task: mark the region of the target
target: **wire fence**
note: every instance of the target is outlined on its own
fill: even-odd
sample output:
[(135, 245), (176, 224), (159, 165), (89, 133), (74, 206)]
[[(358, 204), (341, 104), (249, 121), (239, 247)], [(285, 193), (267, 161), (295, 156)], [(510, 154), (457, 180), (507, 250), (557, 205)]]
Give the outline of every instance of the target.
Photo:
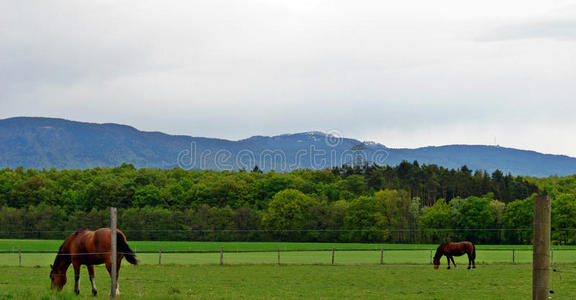
[[(205, 250), (163, 250), (160, 246), (157, 251), (145, 250), (135, 252), (140, 264), (151, 265), (163, 264), (196, 265), (225, 264), (229, 265), (242, 264), (259, 264), (330, 265), (432, 265), (435, 249), (394, 248), (368, 249), (356, 249), (344, 248), (296, 250), (283, 250), (279, 249), (272, 251), (234, 249), (221, 247), (219, 251)], [(77, 256), (109, 254), (109, 252), (93, 253), (57, 254), (57, 251), (49, 250), (34, 250), (28, 249), (24, 251), (20, 248), (0, 251), (0, 265), (9, 266), (40, 266), (50, 264), (57, 255), (70, 256)], [(476, 265), (495, 265), (528, 264), (532, 262), (532, 249), (484, 248), (476, 252)], [(551, 251), (551, 264), (576, 264), (576, 249), (557, 249)], [(455, 258), (457, 264), (468, 265), (467, 255)], [(445, 257), (441, 263), (445, 265)]]
[[(296, 265), (381, 266), (412, 266), (418, 268), (430, 268), (435, 261), (436, 244), (451, 240), (468, 240), (478, 244), (492, 243), (503, 244), (510, 242), (524, 245), (511, 246), (501, 245), (483, 245), (475, 249), (475, 264), (481, 267), (506, 266), (507, 272), (514, 272), (510, 266), (521, 266), (526, 271), (533, 262), (534, 274), (543, 275), (551, 267), (561, 280), (563, 274), (576, 274), (576, 247), (569, 246), (550, 248), (550, 240), (566, 244), (575, 242), (576, 228), (550, 228), (549, 197), (541, 197), (538, 203), (543, 207), (537, 210), (535, 205), (533, 228), (385, 228), (347, 229), (225, 229), (232, 227), (225, 224), (217, 225), (220, 229), (186, 227), (156, 226), (152, 219), (140, 227), (130, 224), (124, 231), (128, 237), (128, 243), (135, 252), (140, 264), (161, 266), (168, 265)], [(64, 230), (30, 230), (44, 227), (25, 226), (23, 230), (0, 230), (0, 244), (0, 266), (39, 267), (46, 266), (59, 256), (74, 257), (98, 256), (93, 261), (104, 261), (103, 257), (116, 252), (116, 208), (111, 208), (112, 240), (112, 252), (84, 253), (59, 253), (55, 250), (71, 232)], [(470, 255), (455, 257), (456, 264), (461, 267), (470, 267)], [(332, 242), (331, 246), (318, 244), (295, 247), (288, 242), (315, 242)], [(187, 250), (165, 240), (178, 240), (182, 243), (190, 243)], [(112, 264), (112, 298), (115, 290), (115, 259)], [(56, 239), (52, 241), (28, 241), (21, 238)], [(399, 243), (394, 245), (383, 245), (369, 244), (375, 242), (388, 242)], [(239, 245), (239, 241), (258, 241), (249, 245)], [(544, 280), (540, 280), (532, 287), (544, 287)], [(87, 234), (74, 237), (81, 240), (93, 236)], [(206, 248), (197, 241), (212, 242)], [(152, 240), (156, 242), (132, 242), (132, 240)], [(451, 268), (447, 256), (443, 264)], [(548, 282), (545, 287), (538, 290), (548, 292)], [(264, 246), (260, 241), (274, 242)], [(57, 261), (69, 264), (71, 259)], [(354, 245), (341, 242), (359, 242)], [(437, 243), (433, 245), (417, 244), (422, 243)], [(110, 271), (110, 260), (106, 261)], [(527, 245), (534, 243), (534, 248)]]
[[(347, 229), (284, 229), (280, 230), (262, 229), (196, 229), (192, 228), (182, 229), (167, 229), (151, 224), (145, 229), (127, 229), (120, 227), (130, 241), (134, 240), (147, 241), (192, 241), (215, 242), (311, 242), (332, 243), (427, 244), (439, 244), (446, 241), (457, 241), (468, 240), (478, 244), (511, 245), (529, 245), (532, 241), (532, 228), (431, 228), (423, 229), (413, 228), (395, 229), (391, 228)], [(63, 240), (76, 230), (0, 230), (0, 239), (36, 239)], [(576, 228), (553, 228), (552, 233), (552, 242), (556, 244), (569, 245), (576, 245)]]
[[(257, 243), (249, 242), (204, 242), (191, 240), (174, 242), (154, 241), (133, 241), (129, 238), (135, 231), (124, 231), (128, 238), (128, 243), (135, 252), (140, 265), (167, 267), (175, 265), (202, 266), (218, 265), (229, 266), (254, 265), (307, 266), (315, 265), (328, 266), (343, 266), (388, 267), (403, 266), (418, 270), (422, 268), (432, 269), (432, 262), (437, 245), (401, 244), (292, 243), (286, 242)], [(30, 240), (17, 238), (0, 240), (0, 266), (45, 267), (52, 264), (57, 254), (57, 249), (64, 240)], [(476, 265), (481, 268), (504, 267), (508, 269), (516, 267), (528, 268), (532, 260), (532, 247), (528, 245), (477, 245)], [(551, 265), (553, 269), (552, 286), (574, 279), (576, 275), (576, 246), (556, 246), (550, 251)], [(468, 260), (466, 255), (454, 258), (459, 269), (467, 268)], [(498, 292), (500, 287), (483, 286), (470, 295), (489, 291)], [(406, 290), (437, 292), (442, 288), (406, 287)], [(494, 232), (490, 229), (441, 229), (445, 231)], [(221, 233), (234, 232), (238, 230), (189, 230), (200, 233)], [(162, 234), (174, 231), (159, 229), (146, 232), (157, 234), (156, 238), (161, 238)], [(337, 232), (375, 232), (375, 230), (333, 230)], [(532, 229), (497, 229), (510, 232), (526, 232)], [(80, 253), (75, 255), (102, 255), (110, 252)], [(323, 288), (315, 284), (299, 283), (299, 288), (309, 285), (315, 288)], [(68, 235), (72, 231), (45, 231)], [(447, 268), (446, 258), (442, 257), (441, 268)], [(134, 275), (123, 273), (121, 281)], [(38, 233), (38, 231), (21, 231), (20, 233)], [(268, 232), (268, 230), (258, 230), (255, 232)], [(241, 231), (250, 233), (255, 231)]]
[[(469, 233), (473, 236), (486, 233), (497, 234), (525, 235), (531, 232), (533, 228), (445, 228), (423, 229), (325, 229), (321, 230), (303, 229), (272, 230), (266, 229), (189, 229), (185, 230), (159, 229), (124, 230), (129, 244), (136, 253), (141, 264), (183, 264), (187, 265), (202, 264), (341, 264), (397, 264), (426, 265), (431, 263), (437, 245), (403, 244), (339, 243), (301, 243), (299, 247), (291, 243), (290, 234), (295, 233), (325, 234), (340, 233), (359, 234), (359, 242), (364, 234), (376, 233), (397, 234), (402, 235), (435, 234), (440, 233), (437, 237), (441, 242), (451, 238), (441, 233)], [(54, 258), (63, 239), (42, 241), (21, 239), (22, 236), (48, 234), (66, 237), (73, 232), (65, 230), (34, 230), (0, 231), (0, 265), (42, 265)], [(477, 245), (477, 254), (476, 263), (481, 264), (527, 264), (532, 262), (532, 245)], [(222, 243), (215, 241), (208, 242), (203, 238), (174, 241), (161, 241), (163, 237), (175, 233), (183, 233), (201, 237), (209, 235), (218, 240), (218, 235), (239, 234), (273, 234), (284, 235), (279, 242), (255, 243), (242, 240), (235, 242), (224, 238)], [(551, 252), (551, 263), (569, 264), (576, 263), (576, 246), (554, 246)], [(576, 228), (555, 228), (554, 232), (562, 232), (576, 235)], [(131, 241), (131, 237), (147, 234), (151, 241)], [(460, 263), (468, 263), (465, 255), (456, 260)], [(89, 252), (77, 255), (91, 255)], [(202, 243), (209, 244), (208, 248)]]

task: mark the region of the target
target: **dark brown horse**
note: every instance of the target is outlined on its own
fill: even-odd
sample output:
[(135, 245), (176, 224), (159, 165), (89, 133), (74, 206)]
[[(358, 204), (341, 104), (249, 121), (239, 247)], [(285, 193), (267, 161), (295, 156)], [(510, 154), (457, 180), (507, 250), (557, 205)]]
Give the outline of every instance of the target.
[[(102, 228), (95, 231), (90, 231), (85, 229), (79, 230), (68, 237), (61, 246), (59, 250), (53, 265), (51, 265), (51, 271), (50, 276), (52, 289), (61, 290), (66, 283), (66, 272), (71, 263), (74, 267), (75, 279), (75, 293), (79, 295), (79, 278), (81, 265), (86, 265), (88, 270), (91, 283), (93, 296), (97, 294), (94, 278), (94, 265), (105, 263), (109, 274), (111, 271), (111, 230), (108, 228)], [(119, 229), (117, 232), (117, 270), (116, 274), (118, 278), (121, 261), (124, 256), (130, 264), (137, 264), (135, 253), (130, 248), (127, 244), (125, 235)], [(115, 294), (119, 295), (118, 287)]]
[(460, 256), (467, 253), (469, 262), (468, 269), (475, 268), (475, 260), (476, 256), (475, 247), (471, 242), (466, 241), (464, 242), (447, 242), (440, 245), (437, 249), (436, 253), (434, 257), (434, 268), (438, 269), (440, 262), (441, 257), (444, 255), (447, 257), (448, 265), (448, 269), (450, 269), (450, 261), (451, 261), (455, 268), (456, 266), (453, 256)]

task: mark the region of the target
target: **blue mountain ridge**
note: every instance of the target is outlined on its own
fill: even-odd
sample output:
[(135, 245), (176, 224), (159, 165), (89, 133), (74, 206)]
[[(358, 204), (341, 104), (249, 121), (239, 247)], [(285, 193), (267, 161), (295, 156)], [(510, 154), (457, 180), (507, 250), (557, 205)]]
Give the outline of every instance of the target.
[(274, 170), (280, 172), (301, 168), (321, 169), (344, 164), (371, 163), (396, 165), (405, 160), (412, 162), (416, 160), (422, 164), (435, 164), (449, 168), (459, 168), (465, 164), (471, 169), (491, 172), (497, 169), (515, 175), (542, 177), (554, 175), (563, 176), (576, 174), (576, 158), (562, 155), (554, 155), (503, 147), (480, 145), (458, 145), (434, 146), (411, 149), (403, 148), (389, 148), (377, 143), (364, 143), (356, 139), (340, 138), (320, 132), (310, 132), (272, 136), (254, 136), (237, 142), (224, 139), (170, 135), (159, 132), (144, 132), (129, 126), (109, 123), (101, 124), (79, 122), (53, 118), (29, 117), (16, 117), (0, 120), (0, 168), (14, 168), (18, 167), (42, 169), (81, 169), (112, 166), (129, 163), (138, 168), (169, 168), (231, 170), (243, 168), (251, 169), (257, 164), (263, 171)]

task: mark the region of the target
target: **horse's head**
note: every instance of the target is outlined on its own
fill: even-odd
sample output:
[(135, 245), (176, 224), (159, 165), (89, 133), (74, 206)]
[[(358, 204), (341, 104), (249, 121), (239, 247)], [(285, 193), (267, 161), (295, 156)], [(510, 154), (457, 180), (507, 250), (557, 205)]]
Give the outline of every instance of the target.
[(64, 270), (65, 271), (60, 270), (52, 265), (50, 265), (51, 269), (50, 275), (51, 283), (51, 289), (57, 289), (58, 291), (62, 289), (66, 283), (67, 280), (66, 275), (66, 271)]
[(438, 246), (438, 247), (434, 256), (433, 262), (434, 266), (434, 269), (438, 269), (440, 264), (440, 260), (442, 256), (443, 254), (444, 256), (444, 250), (445, 243)]
[(440, 257), (434, 257), (433, 264), (434, 262), (434, 269), (438, 269), (440, 264)]

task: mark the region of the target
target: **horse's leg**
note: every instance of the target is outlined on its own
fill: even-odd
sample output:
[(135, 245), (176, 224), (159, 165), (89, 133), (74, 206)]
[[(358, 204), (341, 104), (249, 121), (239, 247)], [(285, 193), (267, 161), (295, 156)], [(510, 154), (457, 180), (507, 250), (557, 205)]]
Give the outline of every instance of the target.
[(122, 260), (120, 257), (117, 262), (116, 279), (117, 286), (116, 287), (116, 294), (119, 295), (120, 295), (119, 286), (119, 279), (118, 281), (119, 275), (119, 271), (121, 266), (121, 262)]
[[(107, 262), (106, 260), (105, 266), (106, 264), (106, 268), (111, 278), (112, 273), (111, 270), (111, 265), (112, 265), (109, 259)], [(112, 291), (111, 290), (110, 295), (112, 295)]]
[(453, 256), (450, 256), (451, 261), (452, 259), (452, 263), (455, 269), (457, 266), (455, 263)]
[(92, 287), (92, 292), (93, 296), (96, 296), (97, 294), (97, 289), (95, 283), (94, 269), (94, 265), (87, 265), (88, 273), (89, 271), (89, 276)]
[(75, 283), (74, 292), (77, 294), (79, 294), (79, 282), (81, 265), (79, 262), (75, 261), (73, 261), (74, 275)]
[(471, 255), (472, 254), (468, 253), (467, 254), (469, 260), (469, 264), (467, 269), (471, 269), (471, 265), (472, 261)]
[[(119, 290), (118, 277), (119, 274), (118, 274), (120, 267), (120, 261), (117, 262), (116, 275), (116, 296), (119, 296), (120, 294)], [(110, 276), (112, 276), (111, 271), (112, 269), (111, 262), (109, 261), (106, 262), (106, 267), (108, 271)]]
[(447, 269), (450, 269), (450, 256), (447, 255), (446, 257), (447, 259), (448, 265)]

